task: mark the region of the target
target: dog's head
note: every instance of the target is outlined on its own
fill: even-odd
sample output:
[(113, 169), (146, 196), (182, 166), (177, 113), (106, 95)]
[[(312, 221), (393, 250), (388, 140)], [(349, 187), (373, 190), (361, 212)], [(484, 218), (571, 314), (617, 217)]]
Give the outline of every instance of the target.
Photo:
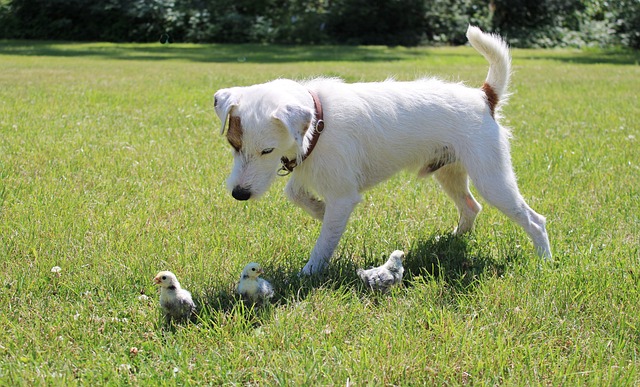
[(215, 110), (222, 123), (221, 134), (224, 134), (228, 121), (227, 139), (234, 151), (234, 166), (226, 184), (236, 200), (246, 200), (260, 197), (269, 187), (277, 174), (281, 158), (285, 156), (291, 159), (300, 157), (307, 145), (305, 135), (312, 123), (314, 116), (313, 100), (306, 88), (295, 81), (281, 79), (267, 83), (252, 86), (221, 89), (215, 93)]

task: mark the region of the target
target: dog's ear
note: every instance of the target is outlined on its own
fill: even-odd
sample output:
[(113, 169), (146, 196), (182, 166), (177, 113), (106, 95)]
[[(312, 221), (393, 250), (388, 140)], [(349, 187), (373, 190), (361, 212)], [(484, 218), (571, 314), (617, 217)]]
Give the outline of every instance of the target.
[(214, 98), (214, 105), (215, 111), (219, 118), (222, 124), (220, 134), (223, 134), (226, 126), (227, 119), (233, 107), (238, 106), (238, 98), (232, 89), (221, 89), (215, 93)]
[(285, 126), (298, 145), (299, 149), (303, 151), (304, 139), (305, 135), (311, 123), (313, 116), (311, 109), (301, 105), (282, 105), (273, 113), (272, 118), (278, 121)]

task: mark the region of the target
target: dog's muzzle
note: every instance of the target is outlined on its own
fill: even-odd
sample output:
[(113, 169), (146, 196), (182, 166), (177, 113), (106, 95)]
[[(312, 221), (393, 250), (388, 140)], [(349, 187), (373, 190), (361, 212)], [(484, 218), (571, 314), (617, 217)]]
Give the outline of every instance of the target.
[(237, 186), (233, 188), (232, 192), (232, 196), (237, 200), (244, 201), (244, 200), (248, 200), (251, 196), (251, 191), (248, 189), (243, 187)]

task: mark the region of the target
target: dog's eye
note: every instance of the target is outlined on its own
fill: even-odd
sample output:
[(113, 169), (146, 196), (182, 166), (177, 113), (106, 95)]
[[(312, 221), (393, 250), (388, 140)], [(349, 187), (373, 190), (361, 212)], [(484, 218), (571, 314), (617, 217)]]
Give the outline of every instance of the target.
[(261, 154), (264, 155), (266, 155), (272, 153), (274, 150), (274, 148), (267, 148), (263, 150), (262, 150)]

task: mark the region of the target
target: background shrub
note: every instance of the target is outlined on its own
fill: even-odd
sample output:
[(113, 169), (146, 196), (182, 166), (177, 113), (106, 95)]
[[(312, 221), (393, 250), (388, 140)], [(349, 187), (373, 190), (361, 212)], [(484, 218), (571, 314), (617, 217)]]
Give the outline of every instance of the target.
[(374, 45), (465, 44), (466, 25), (473, 24), (504, 35), (513, 46), (521, 47), (586, 46), (607, 46), (618, 45), (640, 48), (640, 0), (622, 0), (615, 2), (600, 0), (290, 0), (39, 0), (0, 0), (0, 38), (88, 41), (143, 42), (156, 41), (166, 33), (175, 41), (213, 43), (351, 44)]

